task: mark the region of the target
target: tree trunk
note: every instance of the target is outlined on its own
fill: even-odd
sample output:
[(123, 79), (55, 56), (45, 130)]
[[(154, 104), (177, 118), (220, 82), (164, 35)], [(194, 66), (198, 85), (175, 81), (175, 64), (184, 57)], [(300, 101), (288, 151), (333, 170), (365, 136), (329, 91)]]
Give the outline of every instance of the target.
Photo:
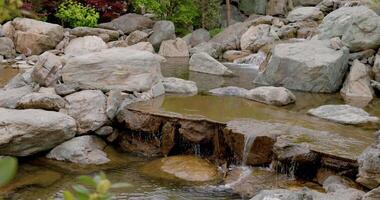
[(226, 4), (227, 14), (227, 25), (228, 27), (231, 23), (231, 7), (230, 0), (226, 0)]

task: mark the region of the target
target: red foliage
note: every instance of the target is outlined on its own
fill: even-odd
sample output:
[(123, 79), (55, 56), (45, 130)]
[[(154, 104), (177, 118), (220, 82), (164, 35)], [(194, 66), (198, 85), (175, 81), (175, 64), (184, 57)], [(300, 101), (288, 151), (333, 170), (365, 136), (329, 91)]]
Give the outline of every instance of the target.
[(102, 22), (109, 21), (120, 16), (121, 15), (126, 13), (128, 8), (127, 4), (125, 0), (81, 0), (81, 2), (88, 6), (94, 7), (100, 14), (100, 21)]

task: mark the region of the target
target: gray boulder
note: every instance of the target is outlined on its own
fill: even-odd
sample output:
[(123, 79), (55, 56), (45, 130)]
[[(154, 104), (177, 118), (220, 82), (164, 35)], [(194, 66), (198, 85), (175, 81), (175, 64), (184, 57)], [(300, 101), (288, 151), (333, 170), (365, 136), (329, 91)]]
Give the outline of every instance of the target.
[(292, 0), (268, 0), (268, 3), (266, 9), (266, 14), (272, 16), (281, 16), (285, 17), (289, 11), (293, 9), (293, 7)]
[(375, 55), (375, 59), (374, 63), (373, 68), (372, 67), (374, 74), (375, 72), (375, 79), (376, 81), (380, 81), (380, 54), (376, 54), (378, 55)]
[(121, 30), (125, 33), (130, 33), (137, 30), (142, 30), (147, 29), (152, 27), (154, 23), (150, 18), (140, 15), (132, 13), (131, 13), (124, 15), (117, 18), (111, 21), (111, 22), (99, 24), (98, 27), (101, 28), (117, 30)]
[(266, 13), (267, 0), (258, 0), (260, 1), (254, 0), (243, 0), (239, 1), (239, 9), (245, 13), (246, 14), (251, 15), (249, 14), (254, 14), (265, 15)]
[(379, 121), (379, 118), (374, 116), (370, 116), (367, 112), (360, 108), (355, 107), (348, 105), (324, 105), (314, 109), (309, 109), (308, 114), (337, 123), (355, 125), (362, 125), (375, 123), (376, 125)]
[(376, 188), (370, 191), (364, 195), (362, 200), (376, 200), (380, 199), (380, 187)]
[(177, 57), (188, 58), (189, 56), (189, 52), (188, 47), (186, 43), (187, 42), (180, 38), (178, 38), (174, 40), (167, 40), (162, 42), (160, 48), (159, 53), (161, 56), (168, 57)]
[(248, 30), (248, 31), (243, 34), (240, 41), (242, 51), (243, 50), (249, 50), (255, 53), (262, 47), (268, 44), (272, 43), (276, 40), (276, 36), (271, 33), (271, 26), (266, 24), (262, 24), (255, 26), (251, 26)]
[(154, 48), (150, 42), (139, 42), (139, 43), (129, 46), (126, 47), (126, 49), (133, 50), (146, 51), (150, 52), (154, 54), (155, 52)]
[(0, 126), (0, 155), (24, 156), (28, 156), (43, 151), (48, 150), (61, 143), (75, 136), (76, 132), (76, 123), (74, 119), (64, 114), (56, 112), (39, 110), (38, 109), (18, 110), (6, 109), (0, 108), (0, 124), (6, 124), (6, 126)]
[(164, 78), (162, 82), (165, 89), (165, 93), (171, 93), (182, 94), (195, 95), (198, 93), (198, 89), (195, 82), (181, 79), (179, 78), (169, 77), (171, 78)]
[(339, 50), (335, 50), (329, 47), (329, 42), (316, 40), (309, 41), (281, 44), (276, 45), (273, 50), (272, 55), (266, 67), (263, 67), (260, 71), (254, 82), (258, 84), (280, 86), (290, 89), (313, 92), (326, 92), (328, 93), (335, 92), (340, 89), (342, 82), (348, 66), (348, 51), (345, 49)]
[(48, 153), (46, 157), (52, 159), (62, 161), (68, 161), (74, 163), (87, 165), (91, 164), (98, 165), (107, 163), (111, 160), (107, 156), (107, 154), (102, 150), (107, 146), (105, 142), (96, 136), (91, 136), (88, 135), (84, 136), (76, 137), (59, 145), (53, 149)]
[(33, 81), (41, 85), (42, 86), (50, 86), (55, 85), (60, 78), (60, 75), (62, 67), (62, 63), (61, 58), (49, 52), (45, 52), (38, 57), (38, 61), (32, 72), (31, 76)]
[(94, 131), (101, 127), (109, 121), (106, 114), (106, 104), (107, 102), (106, 97), (101, 91), (97, 90), (84, 90), (67, 96), (66, 95), (65, 99), (68, 103), (65, 108), (64, 108), (59, 111), (73, 117), (77, 121), (78, 127), (78, 133), (83, 134), (87, 133), (91, 131)]
[(107, 44), (99, 37), (97, 36), (86, 36), (82, 37), (76, 38), (70, 41), (70, 42), (65, 49), (64, 52), (66, 56), (78, 56), (94, 52), (97, 52), (102, 50), (108, 48)]
[(376, 188), (380, 186), (380, 135), (378, 131), (376, 134), (376, 138), (375, 143), (370, 146), (359, 156), (358, 160), (359, 168), (359, 172), (358, 177), (356, 181), (361, 184), (367, 187), (368, 188), (372, 189)]
[(155, 47), (153, 48), (159, 48), (161, 44), (161, 42), (167, 40), (174, 39), (176, 38), (175, 31), (175, 27), (173, 22), (169, 21), (158, 21), (154, 24), (153, 29), (153, 34), (149, 37), (148, 41)]
[(28, 85), (20, 87), (2, 90), (0, 90), (0, 107), (11, 108), (16, 108), (17, 104), (18, 101), (24, 96), (33, 92), (33, 87), (32, 87)]
[(195, 46), (199, 44), (204, 42), (208, 42), (211, 38), (209, 32), (205, 29), (197, 29), (191, 33), (190, 42), (189, 42), (191, 46)]
[(189, 62), (190, 67), (189, 68), (190, 71), (205, 73), (216, 75), (232, 75), (232, 71), (206, 53), (202, 52), (198, 53), (197, 53), (192, 56)]
[(217, 59), (222, 56), (223, 51), (223, 47), (221, 44), (213, 42), (203, 42), (205, 43), (201, 43), (194, 47), (189, 50), (189, 51), (191, 55), (202, 52), (206, 53), (216, 59)]
[(318, 39), (328, 39), (336, 37), (340, 37), (346, 46), (353, 52), (369, 49), (377, 49), (380, 45), (380, 17), (373, 11), (365, 6), (357, 6), (353, 7), (342, 7), (332, 12), (325, 17), (319, 27)]
[(118, 39), (120, 34), (119, 35), (119, 31), (104, 29), (100, 28), (84, 27), (76, 27), (74, 28), (69, 30), (70, 35), (73, 35), (78, 37), (91, 36), (97, 36), (103, 39), (104, 42), (113, 41)]
[(218, 96), (232, 96), (245, 97), (247, 94), (248, 90), (243, 88), (232, 86), (227, 86), (229, 87), (217, 88), (213, 89), (209, 91), (210, 94)]
[(119, 90), (112, 90), (108, 93), (107, 102), (106, 113), (109, 119), (112, 120), (116, 115), (119, 108), (121, 104), (124, 100), (126, 98), (124, 94)]
[(16, 53), (14, 44), (12, 40), (10, 38), (6, 37), (0, 37), (0, 55), (5, 57), (6, 58), (10, 58), (14, 57)]
[(126, 37), (127, 45), (132, 45), (136, 44), (140, 42), (146, 42), (148, 38), (149, 35), (145, 32), (143, 31), (137, 30), (129, 34), (127, 38)]
[(322, 20), (324, 16), (322, 12), (316, 7), (298, 7), (294, 9), (288, 14), (286, 19), (291, 22), (294, 22), (308, 20), (313, 20), (317, 21)]
[(17, 108), (24, 109), (41, 109), (54, 111), (58, 111), (65, 106), (66, 102), (63, 98), (55, 94), (43, 93), (31, 93), (22, 97), (17, 103)]
[(289, 90), (283, 87), (261, 86), (263, 87), (258, 87), (248, 91), (245, 97), (248, 99), (259, 102), (272, 105), (282, 106), (287, 105), (293, 103), (295, 103), (296, 99), (295, 95)]
[(83, 89), (100, 89), (106, 91), (114, 89), (117, 89), (125, 91), (144, 91), (148, 90), (161, 79), (160, 63), (163, 59), (147, 51), (142, 51), (130, 49), (128, 48), (118, 48), (106, 49), (101, 51), (78, 56), (69, 59), (62, 71), (62, 77), (65, 84), (76, 84)]
[(217, 43), (221, 46), (223, 50), (233, 50), (240, 49), (240, 39), (244, 33), (248, 30), (249, 26), (249, 24), (241, 22), (237, 23), (229, 26), (210, 40), (209, 42)]

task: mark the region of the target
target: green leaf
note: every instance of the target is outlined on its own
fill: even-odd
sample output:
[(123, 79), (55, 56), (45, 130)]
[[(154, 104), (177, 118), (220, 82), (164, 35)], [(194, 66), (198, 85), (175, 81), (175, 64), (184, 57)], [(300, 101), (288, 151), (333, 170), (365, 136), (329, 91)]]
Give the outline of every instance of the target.
[(81, 185), (75, 185), (73, 186), (72, 186), (74, 190), (76, 193), (77, 194), (81, 195), (88, 196), (91, 194), (89, 190), (83, 186)]
[(64, 200), (75, 200), (75, 198), (73, 194), (69, 191), (64, 191), (63, 194)]
[(123, 188), (132, 187), (132, 184), (126, 183), (120, 182), (122, 183), (116, 183), (111, 185), (111, 188), (114, 189), (118, 189)]
[(88, 176), (79, 176), (78, 179), (78, 181), (82, 184), (93, 187), (96, 187), (97, 183), (96, 182), (92, 177)]
[(12, 181), (15, 176), (16, 176), (18, 167), (18, 162), (16, 158), (6, 156), (8, 157), (4, 157), (0, 158), (0, 187), (5, 185)]

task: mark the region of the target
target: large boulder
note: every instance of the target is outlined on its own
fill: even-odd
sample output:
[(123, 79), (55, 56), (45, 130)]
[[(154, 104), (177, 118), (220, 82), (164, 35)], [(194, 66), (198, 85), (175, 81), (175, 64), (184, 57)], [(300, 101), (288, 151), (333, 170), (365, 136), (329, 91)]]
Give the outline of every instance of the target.
[(370, 116), (367, 112), (360, 108), (355, 107), (348, 105), (324, 105), (314, 109), (309, 109), (308, 114), (324, 119), (334, 122), (344, 124), (356, 125), (371, 124), (375, 123), (375, 124), (379, 123), (379, 118), (374, 116)]
[(22, 97), (17, 103), (17, 108), (26, 109), (42, 109), (47, 110), (58, 111), (66, 105), (66, 101), (61, 97), (59, 95), (47, 93), (31, 93)]
[(175, 31), (175, 26), (173, 22), (169, 21), (159, 21), (155, 23), (153, 27), (153, 34), (149, 37), (148, 41), (156, 48), (159, 48), (161, 44), (161, 42), (167, 40), (174, 39), (176, 38)]
[(216, 75), (232, 75), (232, 71), (206, 53), (202, 52), (198, 53), (197, 53), (192, 56), (189, 62), (190, 67), (189, 68), (190, 71), (194, 71), (198, 72), (211, 74)]
[(245, 97), (248, 91), (247, 89), (233, 86), (227, 86), (229, 87), (216, 88), (209, 91), (210, 94), (218, 96), (232, 96)]
[(292, 1), (290, 0), (268, 0), (268, 3), (266, 9), (266, 13), (267, 15), (276, 16), (280, 16), (285, 17), (289, 11), (293, 8)]
[(354, 7), (343, 7), (336, 10), (327, 15), (323, 20), (319, 28), (318, 39), (328, 39), (336, 37), (341, 37), (343, 42), (350, 50), (354, 52), (369, 49), (377, 49), (380, 45), (380, 17), (375, 12), (364, 6), (358, 6)]
[(335, 92), (340, 89), (343, 79), (347, 69), (348, 57), (348, 51), (345, 49), (339, 50), (335, 50), (329, 47), (329, 43), (326, 41), (312, 40), (310, 41), (298, 42), (294, 43), (280, 44), (276, 45), (273, 50), (272, 55), (266, 67), (261, 69), (254, 82), (260, 84), (267, 85), (282, 86), (290, 89), (313, 92)]
[(380, 187), (376, 188), (370, 191), (364, 195), (362, 200), (376, 200), (380, 199)]
[(77, 121), (78, 127), (78, 133), (83, 134), (87, 133), (91, 131), (95, 131), (102, 126), (108, 122), (108, 119), (106, 113), (106, 106), (107, 100), (105, 95), (101, 91), (97, 90), (85, 90), (66, 96), (65, 99), (67, 102), (67, 106), (59, 111), (73, 117)]
[(378, 55), (375, 55), (375, 59), (373, 69), (372, 67), (374, 74), (375, 72), (375, 80), (379, 82), (380, 80), (380, 54), (376, 54)]
[(154, 55), (155, 51), (154, 48), (151, 43), (147, 42), (139, 42), (139, 43), (129, 46), (126, 47), (126, 49), (135, 50), (143, 51), (147, 51), (153, 53)]
[(97, 36), (103, 39), (105, 41), (103, 42), (113, 41), (118, 39), (120, 34), (119, 33), (118, 31), (105, 29), (88, 27), (76, 27), (74, 28), (69, 30), (69, 32), (70, 34), (78, 37), (91, 36)]
[(290, 22), (294, 22), (308, 20), (313, 20), (317, 21), (322, 20), (324, 16), (323, 14), (318, 8), (314, 7), (298, 7), (293, 10), (288, 14), (286, 19)]
[(207, 53), (209, 55), (216, 59), (217, 59), (222, 56), (223, 50), (223, 45), (215, 42), (203, 42), (190, 49), (189, 51), (191, 55), (201, 52)]
[(83, 37), (76, 38), (72, 40), (71, 40), (69, 44), (67, 46), (64, 51), (65, 55), (70, 56), (77, 56), (100, 51), (109, 47), (107, 45), (100, 37), (96, 36), (85, 36)]
[(27, 55), (38, 55), (42, 53), (47, 50), (54, 49), (59, 42), (63, 39), (64, 29), (60, 26), (56, 24), (52, 24), (36, 20), (25, 18), (17, 18), (12, 21), (12, 24), (15, 30), (13, 37), (17, 52)]
[(259, 25), (250, 27), (247, 32), (246, 32), (241, 36), (241, 40), (240, 42), (242, 51), (243, 50), (249, 50), (253, 52), (253, 53), (257, 52), (260, 48), (266, 45), (274, 42), (276, 38), (271, 32), (271, 26), (266, 24), (261, 24)]
[(38, 109), (18, 110), (4, 109), (0, 107), (0, 124), (6, 124), (6, 126), (0, 126), (0, 155), (26, 156), (47, 150), (75, 136), (76, 132), (76, 123), (74, 119), (64, 114), (56, 112), (39, 110)]
[(180, 38), (178, 38), (174, 40), (167, 40), (162, 42), (160, 48), (159, 53), (161, 56), (168, 57), (182, 57), (184, 58), (189, 57), (189, 52), (188, 47), (186, 43), (187, 42)]
[(190, 46), (195, 46), (199, 44), (204, 42), (208, 42), (211, 38), (209, 32), (205, 29), (197, 29), (191, 33), (190, 42)]
[(165, 93), (173, 93), (182, 94), (195, 95), (198, 93), (198, 89), (195, 82), (181, 79), (172, 77), (168, 78), (164, 78), (162, 82), (165, 89)]
[(137, 30), (133, 32), (128, 35), (126, 39), (127, 45), (132, 45), (136, 44), (140, 42), (146, 42), (148, 38), (149, 34), (143, 31)]
[(380, 186), (380, 135), (378, 131), (376, 134), (376, 139), (375, 143), (370, 146), (359, 156), (358, 160), (359, 168), (359, 172), (358, 177), (356, 181), (365, 186), (368, 188), (373, 189)]
[(103, 150), (107, 145), (105, 142), (96, 136), (91, 136), (88, 135), (76, 137), (59, 145), (53, 149), (47, 154), (47, 158), (53, 159), (61, 161), (68, 161), (73, 163), (84, 164), (84, 165), (93, 164), (97, 165), (104, 164), (110, 161), (106, 154)]
[(36, 65), (33, 69), (31, 76), (33, 81), (41, 85), (42, 86), (50, 86), (55, 85), (60, 78), (61, 76), (62, 62), (61, 58), (49, 52), (45, 52), (39, 56)]
[(251, 100), (267, 104), (281, 106), (287, 105), (293, 103), (295, 103), (296, 99), (295, 95), (289, 90), (283, 87), (263, 86), (262, 87), (258, 87), (248, 91), (245, 96), (247, 98)]
[(241, 22), (239, 22), (228, 27), (211, 39), (210, 42), (216, 43), (220, 44), (223, 50), (233, 50), (240, 49), (240, 39), (244, 33), (248, 30), (249, 24)]
[(67, 84), (78, 84), (81, 89), (97, 89), (106, 90), (117, 89), (125, 91), (147, 91), (162, 78), (160, 66), (161, 58), (147, 51), (141, 51), (125, 48), (113, 48), (111, 49), (106, 49), (101, 51), (78, 56), (69, 59), (63, 69), (62, 74), (63, 81)]
[(243, 0), (239, 1), (239, 9), (242, 11), (246, 14), (250, 15), (251, 14), (256, 14), (265, 15), (266, 13), (267, 0), (258, 0), (260, 1), (254, 0)]
[(20, 87), (5, 89), (0, 89), (0, 107), (11, 108), (16, 108), (17, 104), (18, 101), (24, 96), (33, 92), (34, 88), (28, 85)]
[(144, 16), (132, 13), (131, 13), (124, 15), (117, 18), (111, 21), (111, 22), (99, 24), (98, 27), (107, 29), (120, 30), (124, 32), (125, 33), (130, 33), (137, 30), (142, 30), (147, 29), (152, 27), (154, 22), (149, 18)]
[(6, 37), (0, 37), (0, 56), (4, 56), (6, 58), (10, 58), (14, 57), (16, 53), (14, 44), (12, 40), (10, 38)]

